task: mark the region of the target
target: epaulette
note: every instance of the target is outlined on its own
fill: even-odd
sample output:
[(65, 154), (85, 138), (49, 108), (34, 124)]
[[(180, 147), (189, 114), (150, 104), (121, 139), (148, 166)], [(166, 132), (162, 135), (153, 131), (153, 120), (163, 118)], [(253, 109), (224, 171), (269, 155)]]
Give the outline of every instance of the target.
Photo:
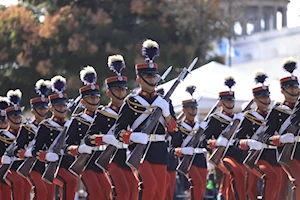
[(104, 109), (96, 111), (103, 115), (107, 117), (108, 117), (112, 118), (117, 119), (118, 115), (113, 114), (109, 113), (106, 111), (104, 110), (106, 109)]
[(37, 134), (36, 133), (31, 126), (30, 127), (28, 123), (25, 124), (23, 124), (23, 126), (21, 127), (23, 127), (29, 132), (33, 134)]
[(7, 144), (11, 144), (15, 142), (14, 141), (16, 140), (16, 137), (12, 138), (11, 138), (4, 134), (5, 129), (4, 131), (3, 129), (0, 133), (0, 141), (1, 141)]
[(276, 107), (274, 108), (278, 111), (284, 113), (288, 115), (291, 115), (292, 111), (288, 106), (280, 104), (281, 105), (279, 105)]
[(263, 126), (265, 124), (266, 120), (263, 120), (259, 119), (252, 114), (253, 111), (246, 111), (244, 115), (244, 117), (250, 121), (251, 122), (260, 126)]
[(58, 131), (62, 131), (59, 129), (64, 129), (64, 126), (55, 126), (51, 124), (50, 123), (48, 120), (44, 120), (42, 124), (44, 124), (48, 129), (52, 129)]
[(179, 126), (179, 130), (183, 133), (189, 136), (190, 136), (194, 135), (197, 130), (189, 130), (183, 127), (184, 126)]
[[(157, 106), (145, 106), (139, 103), (134, 97), (131, 97), (126, 99), (126, 103), (127, 103), (130, 109), (137, 113), (146, 114), (151, 114), (152, 112), (156, 107)], [(149, 111), (146, 111), (147, 110)]]
[(93, 122), (84, 118), (80, 115), (75, 116), (72, 118), (74, 118), (79, 122), (88, 126), (90, 126), (92, 123)]
[(221, 122), (226, 124), (230, 124), (232, 122), (230, 121), (229, 121), (217, 115), (219, 113), (214, 113), (210, 116)]

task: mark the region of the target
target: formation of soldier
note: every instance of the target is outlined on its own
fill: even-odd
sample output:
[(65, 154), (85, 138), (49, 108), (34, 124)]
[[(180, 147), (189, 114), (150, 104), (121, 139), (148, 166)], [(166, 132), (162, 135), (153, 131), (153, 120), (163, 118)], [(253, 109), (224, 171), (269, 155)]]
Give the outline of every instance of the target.
[[(153, 59), (159, 55), (159, 46), (155, 41), (147, 40), (143, 43), (142, 52), (146, 62), (135, 66), (137, 82), (140, 88), (127, 95), (127, 78), (121, 74), (126, 65), (122, 55), (113, 55), (108, 58), (108, 67), (117, 74), (105, 80), (106, 94), (111, 101), (105, 106), (100, 105), (100, 93), (95, 69), (89, 65), (80, 71), (80, 78), (84, 85), (79, 90), (79, 97), (70, 104), (66, 94), (66, 79), (61, 76), (54, 76), (51, 81), (43, 80), (37, 81), (35, 90), (40, 95), (30, 100), (31, 112), (35, 119), (22, 124), (21, 90), (8, 90), (7, 97), (0, 97), (0, 153), (1, 159), (0, 176), (2, 180), (0, 184), (0, 199), (7, 200), (54, 199), (56, 186), (60, 186), (59, 197), (63, 200), (73, 200), (76, 193), (79, 177), (89, 200), (106, 200), (110, 199), (123, 200), (173, 200), (177, 171), (184, 175), (189, 182), (191, 199), (204, 199), (207, 179), (207, 162), (211, 162), (222, 175), (219, 190), (220, 198), (231, 200), (257, 199), (259, 178), (262, 183), (262, 198), (268, 200), (282, 200), (287, 198), (288, 189), (292, 189), (292, 199), (300, 199), (300, 189), (297, 189), (297, 182), (300, 178), (300, 147), (298, 147), (300, 118), (298, 101), (299, 93), (299, 85), (298, 78), (292, 74), (296, 67), (296, 60), (285, 60), (284, 67), (291, 75), (280, 79), (281, 91), (285, 100), (271, 107), (269, 86), (265, 85), (267, 75), (261, 71), (255, 74), (256, 87), (252, 89), (253, 98), (242, 112), (234, 114), (235, 99), (232, 87), (236, 84), (232, 77), (225, 78), (225, 84), (230, 90), (220, 92), (216, 104), (201, 123), (197, 121), (198, 100), (193, 97), (195, 86), (188, 86), (187, 91), (192, 97), (182, 101), (182, 113), (176, 117), (168, 95), (156, 88), (159, 81), (158, 66)], [(73, 110), (70, 120), (66, 119), (68, 110)], [(49, 110), (52, 114), (51, 118), (46, 118)], [(288, 181), (291, 181), (292, 188), (288, 188)], [(255, 101), (256, 109), (250, 108)], [(50, 95), (51, 89), (54, 93)]]

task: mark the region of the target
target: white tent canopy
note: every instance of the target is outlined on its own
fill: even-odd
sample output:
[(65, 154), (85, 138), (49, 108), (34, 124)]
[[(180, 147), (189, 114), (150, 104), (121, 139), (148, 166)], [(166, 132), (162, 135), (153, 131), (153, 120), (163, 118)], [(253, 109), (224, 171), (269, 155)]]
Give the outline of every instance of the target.
[[(215, 62), (211, 62), (192, 71), (180, 85), (175, 90), (171, 97), (172, 102), (176, 113), (180, 112), (182, 108), (181, 104), (183, 100), (189, 99), (191, 98), (190, 94), (185, 91), (187, 86), (193, 85), (197, 86), (193, 97), (199, 100), (198, 104), (200, 109), (200, 114), (205, 115), (216, 102), (218, 98), (218, 93), (222, 91), (226, 91), (229, 89), (224, 84), (224, 78), (228, 76), (233, 76), (237, 84), (231, 89), (235, 92), (236, 104), (236, 109), (240, 110), (243, 103), (248, 101), (253, 98), (252, 92), (252, 88), (259, 85), (255, 85), (254, 81), (254, 77), (255, 69), (250, 74), (249, 70), (242, 69), (236, 68), (232, 68)], [(268, 85), (273, 85), (270, 87), (271, 97), (272, 99), (276, 99), (281, 97), (279, 81), (271, 78), (265, 83)], [(165, 92), (167, 92), (175, 81), (174, 79), (161, 85), (160, 87), (164, 88)]]

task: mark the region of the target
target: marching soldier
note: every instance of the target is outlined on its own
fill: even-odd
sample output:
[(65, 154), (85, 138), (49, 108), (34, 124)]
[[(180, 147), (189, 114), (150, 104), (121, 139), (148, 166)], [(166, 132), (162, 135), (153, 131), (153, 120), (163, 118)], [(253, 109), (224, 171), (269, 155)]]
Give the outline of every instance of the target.
[[(121, 75), (122, 68), (125, 68), (125, 63), (123, 57), (119, 55), (108, 56), (108, 67), (118, 75), (110, 77), (105, 80), (106, 88), (106, 94), (110, 99), (110, 103), (104, 107), (99, 107), (98, 111), (97, 111), (95, 120), (88, 134), (92, 136), (86, 138), (85, 141), (86, 145), (93, 146), (105, 147), (104, 144), (111, 144), (118, 148), (116, 153), (112, 162), (108, 167), (112, 181), (113, 181), (116, 193), (115, 199), (133, 200), (137, 198), (137, 183), (131, 170), (125, 163), (126, 157), (126, 153), (128, 145), (118, 141), (113, 134), (116, 120), (117, 119), (119, 110), (123, 103), (127, 93), (127, 77)], [(110, 188), (106, 187), (102, 189), (106, 200), (109, 193), (110, 195)], [(102, 171), (97, 172), (101, 177), (102, 182), (106, 180)], [(86, 179), (90, 180), (93, 175), (91, 171), (90, 174), (86, 173)], [(101, 152), (99, 152), (91, 162), (94, 163), (96, 158), (98, 158)], [(94, 184), (94, 190), (99, 192), (99, 190)]]
[[(0, 137), (0, 154), (1, 158), (3, 156), (5, 152), (7, 147), (14, 141), (14, 137), (12, 138), (9, 137), (2, 132), (6, 129), (7, 129), (8, 125), (6, 118), (5, 109), (9, 107), (9, 101), (7, 97), (0, 97)], [(3, 180), (1, 180), (0, 187), (0, 198), (4, 200), (10, 200), (11, 198), (11, 191), (9, 185)]]
[[(93, 125), (100, 129), (104, 127), (107, 128), (107, 124), (103, 125), (98, 122), (96, 126), (97, 112), (98, 108), (100, 104), (100, 94), (99, 87), (96, 83), (97, 79), (97, 75), (95, 70), (92, 66), (88, 66), (80, 71), (80, 79), (86, 85), (79, 89), (80, 94), (82, 98), (80, 102), (82, 103), (85, 108), (83, 112), (79, 114), (72, 117), (71, 124), (67, 134), (68, 136), (67, 142), (68, 148), (68, 153), (75, 156), (79, 153), (86, 153), (90, 154), (93, 152), (92, 158), (88, 161), (87, 166), (81, 175), (82, 181), (86, 189), (87, 195), (88, 193), (87, 199), (91, 200), (102, 199), (110, 199), (110, 188), (109, 184), (102, 171), (99, 167), (95, 165), (95, 160), (100, 154), (103, 149), (99, 148), (98, 149), (94, 148), (95, 145), (92, 147), (85, 144), (80, 145), (82, 140), (86, 137), (91, 128), (88, 128)], [(103, 141), (108, 138), (110, 137), (108, 136), (103, 137)], [(102, 118), (102, 122), (106, 123), (106, 121)], [(102, 131), (99, 130), (97, 133)]]
[[(191, 197), (192, 195), (196, 199), (203, 199), (205, 193), (206, 185), (207, 168), (206, 159), (205, 155), (203, 153), (207, 150), (203, 148), (193, 148), (187, 146), (190, 141), (199, 128), (200, 127), (204, 129), (206, 128), (207, 122), (200, 123), (194, 120), (197, 114), (198, 103), (196, 99), (192, 98), (187, 100), (182, 101), (182, 105), (183, 107), (182, 111), (184, 114), (184, 118), (179, 124), (179, 129), (180, 133), (173, 136), (172, 143), (173, 149), (170, 151), (180, 157), (183, 155), (191, 155), (196, 154), (189, 172), (189, 175), (192, 180), (193, 186), (191, 185), (192, 190), (191, 188)], [(185, 90), (192, 96), (195, 90), (195, 86), (190, 86)]]
[[(16, 171), (23, 161), (19, 159), (14, 160), (14, 156), (10, 157), (9, 155), (4, 154), (2, 157), (2, 164), (12, 164), (9, 172), (7, 175), (6, 179), (11, 188), (12, 194), (13, 199), (30, 199), (30, 194), (31, 186), (29, 182), (25, 179), (18, 175)], [(7, 96), (10, 102), (10, 107), (6, 108), (5, 112), (7, 116), (7, 119), (9, 126), (4, 134), (8, 137), (15, 140), (19, 133), (22, 122), (22, 112), (23, 108), (20, 105), (22, 94), (18, 88), (17, 90), (12, 90), (8, 91)], [(8, 148), (8, 143), (4, 145)], [(13, 145), (15, 144), (10, 144)]]
[[(255, 75), (255, 79), (256, 83), (260, 83), (262, 85), (252, 89), (254, 100), (257, 106), (254, 111), (249, 111), (245, 113), (245, 117), (237, 133), (237, 138), (236, 144), (239, 144), (243, 150), (253, 149), (258, 151), (264, 148), (262, 141), (256, 141), (261, 133), (259, 128), (261, 126), (265, 126), (268, 113), (268, 108), (271, 102), (270, 98), (270, 94), (268, 86), (264, 85), (265, 80), (268, 76), (262, 72), (257, 72)], [(258, 168), (254, 167), (251, 171), (247, 171), (248, 176), (246, 185), (247, 187), (247, 194), (251, 200), (256, 200), (258, 195), (257, 186), (258, 182), (258, 178), (262, 179), (263, 181), (262, 193), (263, 199), (274, 200), (278, 197), (278, 188), (280, 188), (281, 180), (280, 182), (282, 170), (280, 166), (277, 162), (276, 155), (276, 149), (270, 149), (266, 147), (263, 152), (257, 164)], [(278, 187), (274, 187), (275, 184)]]
[[(64, 128), (69, 126), (69, 122), (66, 120), (67, 108), (67, 94), (63, 93), (66, 88), (66, 79), (60, 76), (56, 76), (51, 79), (52, 90), (57, 93), (49, 96), (49, 108), (52, 113), (52, 117), (45, 120), (41, 123), (35, 138), (35, 142), (32, 151), (32, 155), (42, 162), (55, 162), (59, 160), (59, 155), (55, 153), (47, 151), (50, 146), (58, 135), (64, 130)], [(76, 177), (74, 176), (67, 170), (62, 166), (60, 166), (58, 172), (57, 176), (53, 184), (52, 183), (52, 188), (48, 188), (48, 194), (52, 194), (52, 200), (54, 196), (55, 184), (60, 185), (60, 198), (64, 200), (73, 200), (75, 195), (77, 182)], [(64, 164), (62, 161), (62, 165)]]
[[(283, 144), (295, 142), (294, 134), (286, 132), (286, 128), (289, 126), (290, 122), (288, 119), (296, 103), (299, 96), (299, 85), (298, 78), (292, 74), (296, 67), (296, 61), (292, 58), (285, 60), (283, 68), (292, 75), (280, 79), (281, 91), (284, 97), (284, 101), (278, 106), (272, 109), (270, 114), (268, 118), (267, 129), (265, 132), (266, 135), (270, 137), (268, 144), (279, 146)], [(289, 169), (294, 176), (296, 181), (300, 180), (300, 175), (299, 171), (300, 165), (300, 148), (297, 144), (293, 158), (290, 164)], [(288, 180), (286, 174), (282, 173), (282, 187), (278, 189), (280, 190), (280, 194), (278, 199), (282, 199), (286, 198), (286, 188)], [(300, 199), (300, 190), (297, 188), (296, 193), (297, 199)], [(281, 152), (281, 148), (278, 148), (279, 152)], [(274, 135), (277, 131), (278, 135)]]
[[(234, 98), (234, 91), (231, 90), (231, 87), (236, 84), (234, 80), (231, 76), (225, 79), (225, 85), (229, 87), (229, 91), (224, 91), (219, 93), (219, 100), (221, 108), (221, 112), (212, 114), (208, 122), (207, 128), (204, 132), (206, 139), (211, 139), (208, 142), (209, 148), (213, 150), (216, 147), (221, 146), (226, 147), (228, 144), (228, 140), (222, 136), (220, 136), (221, 132), (235, 119), (240, 119), (243, 117), (241, 113), (235, 114), (233, 113), (235, 96)], [(229, 150), (223, 161), (224, 166), (218, 166), (223, 173), (222, 181), (219, 192), (227, 199), (238, 199), (242, 200), (246, 198), (245, 189), (245, 167), (240, 163), (236, 161), (233, 157), (239, 157), (241, 153), (237, 150), (238, 148), (229, 147)], [(205, 146), (205, 144), (202, 145)]]
[[(168, 153), (167, 148), (167, 144), (165, 140), (165, 127), (167, 126), (169, 132), (173, 132), (177, 125), (174, 119), (171, 117), (169, 103), (156, 93), (155, 89), (157, 84), (157, 64), (153, 63), (153, 58), (159, 54), (158, 44), (154, 41), (150, 40), (146, 40), (143, 44), (142, 52), (146, 59), (147, 63), (141, 64), (137, 64), (135, 67), (137, 76), (136, 80), (141, 89), (135, 94), (131, 94), (126, 98), (124, 103), (119, 112), (119, 116), (116, 122), (115, 134), (118, 139), (126, 144), (130, 144), (129, 148), (130, 152), (135, 147), (135, 143), (148, 144), (145, 160), (143, 162), (139, 167), (138, 172), (141, 177), (143, 185), (142, 192), (142, 200), (151, 199), (161, 200), (165, 199), (167, 175)], [(159, 121), (155, 129), (150, 137), (145, 133), (141, 132), (141, 128), (146, 121), (146, 119), (156, 107), (161, 108), (163, 116)]]
[[(42, 80), (37, 81), (35, 87), (36, 92), (41, 96), (30, 99), (31, 112), (34, 116), (34, 120), (22, 125), (19, 135), (16, 142), (15, 156), (21, 159), (24, 159), (28, 157), (32, 157), (31, 149), (33, 144), (32, 145), (32, 140), (33, 140), (37, 132), (40, 123), (47, 117), (48, 107), (48, 101), (47, 96), (51, 89), (51, 85), (50, 81), (46, 81), (41, 79)], [(32, 170), (28, 178), (34, 189), (35, 200), (47, 199), (47, 197), (53, 197), (53, 194), (48, 194), (48, 188), (52, 187), (51, 185), (43, 181), (42, 180), (42, 173), (44, 169), (44, 165), (41, 161), (37, 161)]]

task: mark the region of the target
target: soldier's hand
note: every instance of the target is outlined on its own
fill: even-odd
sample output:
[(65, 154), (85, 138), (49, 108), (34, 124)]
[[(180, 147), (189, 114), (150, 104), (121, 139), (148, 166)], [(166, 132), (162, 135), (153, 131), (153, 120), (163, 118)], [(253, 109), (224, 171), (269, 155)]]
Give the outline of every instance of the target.
[(217, 146), (221, 146), (226, 147), (228, 143), (228, 139), (227, 139), (221, 135), (220, 135), (216, 141), (215, 145)]
[(1, 160), (2, 164), (9, 164), (13, 161), (12, 160), (9, 156), (5, 155), (3, 155)]
[(153, 101), (152, 106), (155, 106), (161, 108), (163, 116), (166, 117), (170, 116), (170, 106), (168, 102), (160, 96), (158, 96), (154, 102)]
[(118, 141), (115, 137), (114, 135), (103, 135), (102, 140), (104, 143), (114, 145), (112, 146), (118, 147)]
[(193, 155), (194, 153), (194, 148), (192, 147), (185, 147), (181, 148), (181, 153), (184, 155)]
[(247, 146), (251, 149), (257, 150), (261, 150), (263, 147), (263, 143), (260, 142), (252, 139), (248, 139), (247, 144)]
[(89, 146), (85, 144), (83, 144), (78, 147), (78, 152), (81, 153), (91, 154), (93, 149), (95, 148), (90, 146)]
[(130, 134), (130, 140), (135, 143), (146, 144), (147, 144), (149, 140), (149, 136), (145, 133), (139, 132), (134, 132)]
[(54, 162), (58, 160), (59, 158), (59, 157), (56, 153), (50, 152), (48, 152), (45, 157), (46, 160), (50, 162)]
[(281, 135), (279, 139), (280, 143), (284, 144), (287, 143), (294, 143), (295, 141), (294, 142), (295, 139), (294, 134), (290, 133), (285, 133), (287, 134)]

